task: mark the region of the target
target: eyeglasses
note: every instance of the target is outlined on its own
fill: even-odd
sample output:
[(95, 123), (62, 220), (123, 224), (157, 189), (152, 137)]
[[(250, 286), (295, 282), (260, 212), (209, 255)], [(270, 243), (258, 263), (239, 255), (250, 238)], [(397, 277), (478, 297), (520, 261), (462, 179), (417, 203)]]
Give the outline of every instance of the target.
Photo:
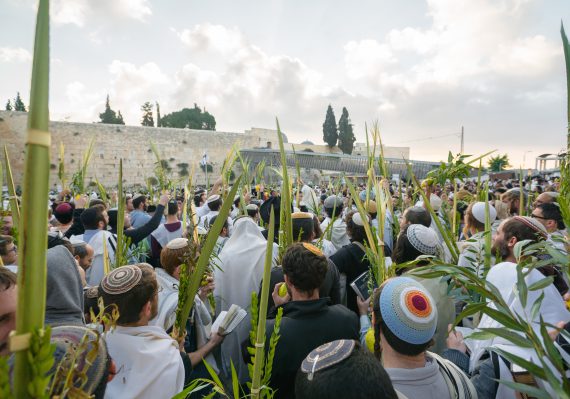
[(533, 214), (529, 215), (533, 218), (545, 220), (550, 220), (550, 219), (540, 216)]

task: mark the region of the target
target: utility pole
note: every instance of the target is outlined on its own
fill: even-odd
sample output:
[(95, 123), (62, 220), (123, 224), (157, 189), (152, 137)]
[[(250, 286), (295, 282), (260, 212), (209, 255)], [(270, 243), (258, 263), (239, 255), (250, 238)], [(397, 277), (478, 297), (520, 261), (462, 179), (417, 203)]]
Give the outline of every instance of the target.
[(460, 149), (460, 153), (463, 154), (464, 152), (464, 128), (465, 127), (461, 126), (461, 136)]

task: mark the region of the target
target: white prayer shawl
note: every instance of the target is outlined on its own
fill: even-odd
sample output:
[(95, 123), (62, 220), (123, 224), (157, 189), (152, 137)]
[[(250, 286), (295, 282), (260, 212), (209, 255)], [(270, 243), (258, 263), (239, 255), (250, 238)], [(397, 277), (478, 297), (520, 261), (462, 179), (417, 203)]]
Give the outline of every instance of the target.
[[(328, 258), (336, 253), (337, 251), (336, 247), (332, 244), (332, 242), (324, 238), (322, 238), (321, 243), (322, 251), (327, 258)], [(316, 245), (320, 239), (316, 239), (312, 242)]]
[(346, 229), (346, 224), (343, 219), (339, 218), (335, 220), (334, 224), (328, 232), (326, 230), (331, 221), (331, 217), (327, 217), (321, 224), (321, 230), (327, 239), (330, 232), (330, 240), (336, 249), (338, 250), (344, 246), (350, 244), (350, 240), (347, 234)]
[[(98, 286), (105, 275), (104, 270), (104, 249), (103, 245), (107, 246), (108, 257), (111, 264), (115, 261), (115, 251), (108, 240), (111, 240), (116, 246), (116, 241), (112, 233), (104, 230), (101, 230), (94, 235), (87, 244), (93, 247), (94, 253), (92, 264), (86, 271), (86, 279), (88, 286)], [(78, 240), (83, 240), (83, 235), (75, 236)]]
[(105, 399), (127, 399), (132, 398), (143, 399), (170, 398), (183, 390), (185, 377), (184, 366), (179, 351), (177, 342), (170, 337), (161, 327), (155, 326), (127, 327), (118, 326), (113, 330), (104, 334), (111, 358), (115, 361), (117, 373), (112, 381), (107, 384)]
[(155, 239), (161, 246), (163, 248), (172, 240), (176, 238), (181, 238), (183, 233), (182, 223), (177, 230), (171, 232), (166, 228), (164, 224), (160, 224), (158, 228), (154, 230), (151, 234)]
[[(223, 367), (226, 375), (230, 375), (230, 358), (236, 368), (241, 383), (248, 379), (248, 372), (246, 364), (242, 361), (241, 350), (241, 343), (249, 337), (251, 296), (252, 292), (258, 292), (263, 275), (265, 257), (267, 242), (251, 218), (246, 217), (235, 220), (234, 233), (227, 241), (219, 255), (219, 263), (221, 270), (217, 267), (214, 271), (214, 277), (216, 284), (214, 294), (216, 301), (216, 315), (223, 311), (227, 311), (232, 304), (236, 304), (248, 311), (248, 315), (234, 331), (226, 337), (221, 347)], [(274, 243), (273, 250), (274, 261), (278, 254), (278, 247)]]
[[(211, 226), (210, 226), (212, 218), (213, 218), (219, 214), (219, 211), (209, 211), (207, 214), (200, 218), (199, 223), (199, 225), (207, 230), (209, 230)], [(232, 219), (228, 216), (228, 237), (229, 235), (230, 237), (233, 232), (233, 223)]]
[[(158, 312), (156, 317), (149, 321), (149, 325), (155, 325), (161, 327), (166, 331), (173, 327), (176, 316), (176, 310), (178, 305), (179, 281), (170, 275), (162, 268), (156, 268), (157, 281), (159, 286), (158, 301)], [(200, 348), (206, 344), (211, 334), (211, 326), (212, 320), (209, 311), (209, 306), (203, 303), (197, 294), (196, 294), (193, 309), (191, 316), (193, 325), (195, 326), (197, 347)], [(205, 357), (208, 364), (213, 367), (216, 372), (218, 372), (217, 364), (212, 352)]]
[[(570, 322), (570, 312), (566, 309), (565, 304), (557, 289), (552, 284), (543, 289), (528, 292), (527, 304), (524, 308), (515, 295), (515, 290), (517, 279), (516, 264), (511, 262), (503, 262), (492, 267), (487, 276), (487, 281), (494, 285), (499, 291), (511, 310), (527, 319), (531, 318), (531, 310), (533, 305), (542, 293), (544, 293), (544, 299), (537, 314), (537, 319), (533, 321), (533, 326), (540, 337), (540, 329), (539, 318), (541, 315), (545, 323), (556, 324), (560, 321)], [(504, 339), (496, 337), (488, 340), (474, 340), (470, 361), (470, 371), (472, 372), (486, 350), (497, 348), (526, 359), (535, 364), (541, 364), (536, 352), (530, 348), (521, 348)], [(485, 314), (481, 319), (478, 328), (504, 328), (504, 326)], [(538, 270), (532, 270), (525, 279), (527, 286), (545, 278)], [(512, 390), (502, 386), (497, 395), (498, 399), (515, 397)], [(501, 378), (508, 378), (511, 374), (503, 363), (501, 369)], [(539, 379), (538, 384), (550, 392), (550, 386)], [(494, 307), (491, 303), (489, 306)]]
[(206, 205), (208, 204), (205, 204), (201, 206), (196, 208), (195, 211), (198, 218), (202, 217), (209, 213), (210, 212), (210, 208)]
[(303, 202), (307, 207), (308, 211), (316, 215), (317, 213), (319, 201), (313, 189), (306, 185), (302, 185), (304, 186), (300, 189), (303, 195)]

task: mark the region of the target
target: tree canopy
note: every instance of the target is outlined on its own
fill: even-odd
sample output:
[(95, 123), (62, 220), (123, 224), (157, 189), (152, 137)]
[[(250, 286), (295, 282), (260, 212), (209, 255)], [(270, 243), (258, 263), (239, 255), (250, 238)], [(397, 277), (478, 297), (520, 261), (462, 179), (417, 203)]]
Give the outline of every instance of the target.
[(14, 111), (18, 111), (27, 112), (27, 110), (23, 101), (22, 100), (19, 92), (17, 92), (17, 95), (15, 99), (14, 98), (14, 103), (13, 107)]
[(356, 139), (354, 135), (352, 125), (350, 122), (349, 115), (346, 107), (343, 107), (341, 116), (339, 120), (338, 129), (339, 132), (338, 137), (338, 146), (344, 154), (352, 154), (354, 143)]
[(488, 162), (489, 168), (491, 172), (499, 172), (506, 169), (507, 167), (511, 166), (509, 163), (508, 155), (506, 154), (502, 154), (504, 155), (499, 155), (489, 158)]
[(325, 121), (323, 124), (323, 140), (329, 147), (333, 147), (337, 144), (338, 136), (338, 132), (337, 128), (335, 115), (330, 103), (327, 109)]
[(143, 126), (147, 126), (154, 127), (153, 109), (153, 105), (149, 102), (147, 101), (141, 106), (141, 110), (143, 113), (141, 124)]
[(182, 110), (173, 112), (165, 115), (160, 118), (159, 126), (163, 127), (184, 128), (204, 130), (215, 130), (216, 122), (214, 116), (194, 104), (194, 108), (183, 108)]
[(117, 112), (111, 109), (110, 104), (109, 95), (107, 95), (105, 108), (104, 112), (99, 114), (100, 119), (99, 123), (112, 124), (119, 124), (123, 125), (125, 124), (120, 110)]

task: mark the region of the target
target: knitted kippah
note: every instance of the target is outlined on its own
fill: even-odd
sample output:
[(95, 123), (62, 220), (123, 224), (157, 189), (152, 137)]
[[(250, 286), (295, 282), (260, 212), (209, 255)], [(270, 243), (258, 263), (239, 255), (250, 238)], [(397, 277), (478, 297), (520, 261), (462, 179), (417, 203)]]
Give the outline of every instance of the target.
[(337, 196), (333, 195), (332, 195), (328, 197), (327, 197), (324, 202), (324, 207), (329, 209), (334, 208), (342, 207), (343, 203), (342, 199)]
[(322, 345), (311, 351), (303, 361), (300, 368), (303, 373), (311, 374), (330, 367), (341, 362), (350, 356), (356, 346), (356, 341), (343, 339), (330, 342)]
[(171, 249), (179, 249), (184, 248), (188, 246), (188, 239), (186, 238), (175, 238), (167, 243), (166, 248)]
[(93, 299), (98, 297), (98, 286), (88, 287), (84, 292), (84, 294), (86, 298)]
[(311, 213), (305, 212), (295, 212), (291, 214), (291, 218), (294, 219), (308, 219), (312, 220), (313, 219), (313, 215)]
[(513, 218), (519, 221), (520, 221), (533, 230), (545, 238), (549, 237), (548, 236), (548, 234), (544, 226), (537, 220), (533, 218), (525, 216), (514, 216)]
[(115, 295), (122, 294), (127, 292), (138, 284), (142, 277), (142, 271), (138, 266), (126, 265), (113, 270), (103, 278), (100, 285), (101, 289), (108, 294)]
[[(485, 203), (483, 202), (476, 202), (472, 207), (471, 211), (474, 218), (481, 223), (485, 223)], [(489, 210), (490, 222), (493, 223), (497, 217), (497, 213), (495, 209), (492, 205), (489, 204)]]
[(427, 290), (418, 282), (408, 277), (398, 277), (388, 280), (383, 287), (379, 300), (380, 310), (382, 319), (390, 331), (397, 337), (403, 341), (415, 345), (428, 343), (433, 337), (436, 329), (437, 321), (437, 309), (431, 296)]
[(369, 200), (369, 201), (366, 208), (367, 208), (367, 211), (372, 214), (377, 213), (377, 205), (375, 201), (371, 200)]
[(323, 252), (317, 247), (312, 244), (308, 243), (302, 243), (305, 249), (309, 250), (309, 251), (318, 256), (324, 256)]
[(255, 204), (249, 204), (246, 206), (246, 210), (251, 211), (256, 211), (258, 210), (258, 206)]
[(220, 196), (218, 195), (212, 195), (208, 197), (206, 202), (208, 203), (208, 204), (216, 201), (220, 199)]
[(419, 224), (413, 224), (408, 226), (406, 233), (408, 239), (413, 247), (417, 250), (423, 254), (428, 255), (436, 255), (439, 244), (439, 241), (437, 235), (432, 229)]

